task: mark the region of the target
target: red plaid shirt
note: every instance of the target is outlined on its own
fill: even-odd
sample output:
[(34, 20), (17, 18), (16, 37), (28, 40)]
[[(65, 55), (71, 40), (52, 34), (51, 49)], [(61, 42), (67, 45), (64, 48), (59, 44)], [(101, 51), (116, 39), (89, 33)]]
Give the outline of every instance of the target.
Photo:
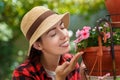
[[(17, 68), (15, 69), (13, 73), (13, 77), (12, 80), (53, 80), (49, 77), (48, 77), (46, 72), (44, 68), (40, 63), (36, 64), (32, 63), (28, 60), (26, 61)], [(66, 78), (66, 80), (80, 80), (79, 65), (77, 62), (76, 67), (70, 74), (69, 72), (69, 74)], [(66, 54), (62, 56), (60, 60), (60, 64), (64, 63), (66, 61), (71, 60), (72, 56), (71, 54)]]

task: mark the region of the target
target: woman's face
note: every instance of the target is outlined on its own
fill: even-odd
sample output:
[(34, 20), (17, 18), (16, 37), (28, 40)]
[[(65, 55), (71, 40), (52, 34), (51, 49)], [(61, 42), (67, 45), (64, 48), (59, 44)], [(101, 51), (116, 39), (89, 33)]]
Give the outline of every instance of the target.
[(41, 49), (43, 53), (56, 54), (54, 55), (58, 54), (56, 55), (60, 54), (59, 55), (64, 53), (69, 52), (70, 49), (69, 38), (68, 32), (66, 28), (65, 27), (63, 22), (59, 21), (56, 25), (52, 27), (45, 33), (41, 36), (41, 40), (42, 40), (40, 44), (42, 48), (43, 49)]

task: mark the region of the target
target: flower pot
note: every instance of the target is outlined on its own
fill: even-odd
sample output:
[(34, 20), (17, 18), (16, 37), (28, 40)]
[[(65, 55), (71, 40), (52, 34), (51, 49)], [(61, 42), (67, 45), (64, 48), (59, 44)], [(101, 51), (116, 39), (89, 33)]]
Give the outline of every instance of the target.
[(111, 17), (112, 22), (120, 22), (120, 9), (119, 4), (120, 6), (120, 0), (105, 0), (105, 4), (109, 14), (110, 14), (110, 19)]
[[(94, 69), (93, 67), (93, 65), (94, 65), (98, 50), (98, 47), (91, 47), (87, 48), (83, 51), (85, 52), (82, 56), (84, 62), (86, 66), (88, 73), (88, 75), (91, 71), (92, 67), (93, 69), (93, 71), (92, 72), (90, 75), (93, 76), (101, 76), (101, 75), (99, 75), (100, 71), (98, 69), (99, 65), (98, 67), (98, 61), (96, 64), (94, 67)], [(113, 76), (113, 65), (112, 67), (113, 63), (112, 65), (112, 59), (110, 51), (111, 50), (110, 47), (107, 47), (103, 46), (102, 48), (103, 50), (102, 63), (102, 77), (104, 75), (108, 73), (110, 73), (111, 76)], [(116, 75), (120, 75), (120, 46), (114, 46), (115, 59), (116, 69)]]
[(111, 26), (115, 28), (120, 28), (120, 22), (111, 22)]

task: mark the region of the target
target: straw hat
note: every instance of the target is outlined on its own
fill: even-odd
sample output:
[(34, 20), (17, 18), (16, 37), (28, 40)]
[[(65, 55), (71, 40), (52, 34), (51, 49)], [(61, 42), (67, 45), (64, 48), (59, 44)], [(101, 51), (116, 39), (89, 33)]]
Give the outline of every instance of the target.
[(69, 23), (69, 13), (66, 13), (59, 15), (49, 9), (44, 7), (45, 6), (38, 6), (33, 8), (27, 13), (26, 13), (21, 22), (21, 29), (24, 35), (29, 42), (29, 46), (28, 57), (30, 52), (30, 51), (33, 44), (39, 37), (49, 29), (56, 24), (61, 20), (64, 24), (66, 28), (68, 27)]

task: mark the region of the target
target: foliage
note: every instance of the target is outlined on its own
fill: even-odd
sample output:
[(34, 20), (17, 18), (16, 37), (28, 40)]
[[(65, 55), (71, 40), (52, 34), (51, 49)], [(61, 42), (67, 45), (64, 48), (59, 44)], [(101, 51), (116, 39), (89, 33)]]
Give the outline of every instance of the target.
[(112, 36), (114, 40), (113, 41), (114, 45), (120, 45), (120, 31), (119, 33), (120, 29), (115, 29), (114, 27), (114, 31), (113, 29), (111, 33), (110, 30), (111, 32), (111, 27), (110, 23), (105, 21), (101, 21), (101, 23), (95, 27), (91, 28), (90, 26), (84, 26), (83, 29), (80, 30), (80, 29), (77, 30), (76, 35), (77, 39), (73, 42), (77, 43), (77, 47), (80, 51), (80, 49), (84, 49), (88, 47), (92, 47), (100, 45), (97, 43), (99, 43), (99, 39), (98, 41), (99, 38), (99, 36), (102, 41), (102, 45), (105, 46), (110, 46), (112, 42), (111, 38)]
[[(52, 7), (54, 11), (55, 9), (56, 12), (63, 13), (67, 11), (68, 11), (72, 14), (75, 14), (73, 13), (78, 14), (86, 15), (86, 17), (89, 13), (89, 15), (95, 13), (95, 12), (100, 10), (104, 8), (105, 4), (104, 6), (104, 0), (64, 0), (66, 1), (61, 0), (55, 1), (57, 0), (52, 0), (48, 3), (48, 7), (50, 5), (51, 9)], [(52, 3), (53, 3), (55, 4), (50, 4)], [(87, 12), (91, 11), (90, 12), (90, 13)]]

